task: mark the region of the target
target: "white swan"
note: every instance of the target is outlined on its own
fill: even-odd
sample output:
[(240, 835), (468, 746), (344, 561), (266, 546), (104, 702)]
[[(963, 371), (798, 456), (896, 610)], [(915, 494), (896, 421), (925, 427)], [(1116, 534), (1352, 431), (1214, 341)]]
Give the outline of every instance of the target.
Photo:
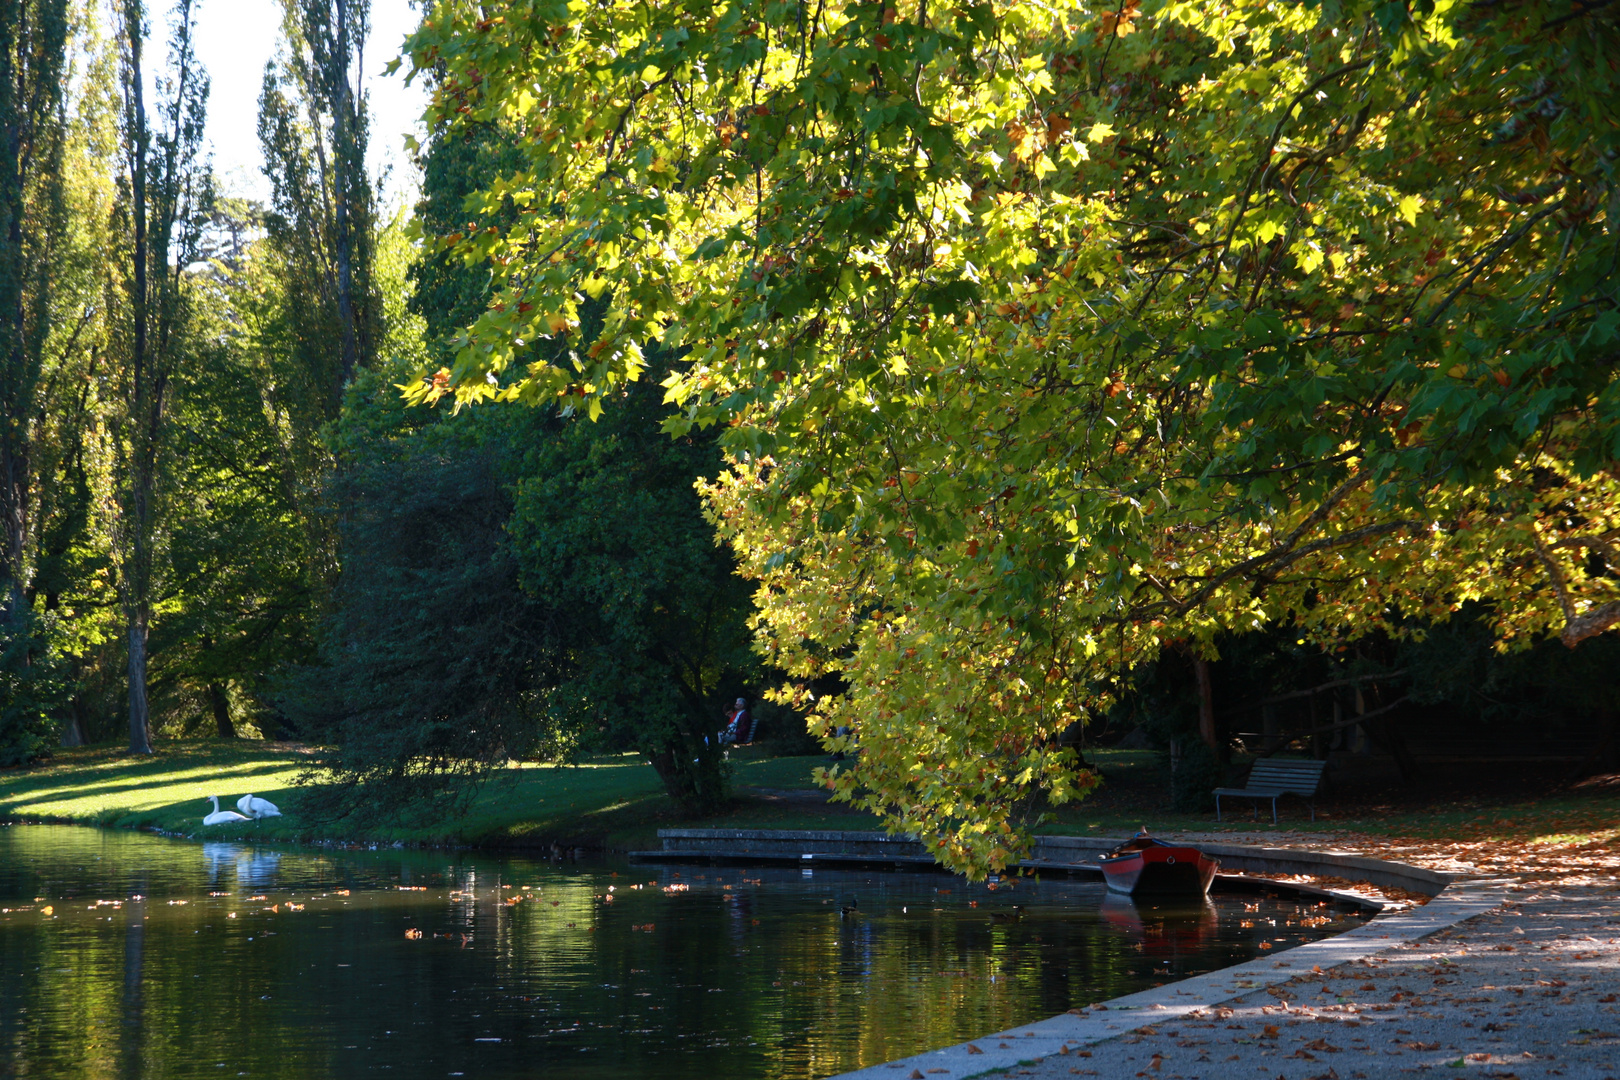
[(265, 799), (249, 794), (238, 800), (237, 805), (242, 814), (255, 819), (272, 816), (281, 816), (279, 809), (272, 803)]
[(249, 820), (246, 816), (231, 810), (220, 811), (218, 804), (218, 796), (210, 796), (209, 800), (213, 805), (215, 811), (205, 816), (202, 823), (206, 825), (214, 825), (225, 824), (233, 822)]

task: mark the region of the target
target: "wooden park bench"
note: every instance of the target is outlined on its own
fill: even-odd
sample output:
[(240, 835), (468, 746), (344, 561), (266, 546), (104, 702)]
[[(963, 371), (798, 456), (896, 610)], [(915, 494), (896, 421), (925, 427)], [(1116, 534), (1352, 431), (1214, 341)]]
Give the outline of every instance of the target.
[(1220, 800), (1222, 796), (1241, 797), (1254, 800), (1255, 819), (1258, 819), (1258, 801), (1269, 799), (1272, 804), (1274, 824), (1278, 823), (1277, 800), (1282, 795), (1293, 794), (1305, 799), (1310, 807), (1311, 819), (1314, 823), (1314, 798), (1320, 785), (1327, 762), (1319, 760), (1281, 759), (1262, 758), (1254, 762), (1243, 788), (1218, 788), (1214, 790), (1217, 806), (1217, 819), (1221, 820)]

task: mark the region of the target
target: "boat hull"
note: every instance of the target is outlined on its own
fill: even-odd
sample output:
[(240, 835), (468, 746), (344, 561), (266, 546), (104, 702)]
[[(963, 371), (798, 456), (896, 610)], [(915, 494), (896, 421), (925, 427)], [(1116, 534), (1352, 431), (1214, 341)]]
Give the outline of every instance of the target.
[(1192, 847), (1156, 846), (1141, 850), (1125, 852), (1102, 860), (1101, 867), (1110, 891), (1131, 895), (1151, 894), (1194, 895), (1207, 894), (1219, 864)]

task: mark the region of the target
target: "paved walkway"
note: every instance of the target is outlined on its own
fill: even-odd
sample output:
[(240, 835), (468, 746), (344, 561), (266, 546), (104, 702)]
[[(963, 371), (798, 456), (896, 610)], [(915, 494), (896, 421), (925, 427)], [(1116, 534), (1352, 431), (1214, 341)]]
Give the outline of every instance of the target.
[(1160, 1080), (1359, 1080), (1420, 1075), (1620, 1080), (1620, 882), (1592, 883), (1513, 893), (1500, 907), (1443, 932), (1321, 973), (1312, 972), (1180, 1020), (1137, 1028), (1129, 1033), (1006, 1071), (999, 1075), (1037, 1080), (1071, 1080), (1075, 1075)]

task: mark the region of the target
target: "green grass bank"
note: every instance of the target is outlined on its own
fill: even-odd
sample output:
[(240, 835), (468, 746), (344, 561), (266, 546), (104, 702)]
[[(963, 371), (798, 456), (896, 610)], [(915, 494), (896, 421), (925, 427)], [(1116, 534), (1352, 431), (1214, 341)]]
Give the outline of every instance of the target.
[[(156, 755), (137, 759), (114, 747), (70, 749), (35, 767), (0, 770), (0, 820), (57, 821), (225, 839), (243, 837), (289, 842), (407, 843), (424, 845), (515, 846), (584, 845), (624, 849), (655, 846), (657, 829), (667, 826), (789, 828), (873, 828), (877, 820), (865, 814), (823, 804), (811, 780), (811, 771), (823, 758), (755, 758), (735, 761), (739, 797), (728, 813), (697, 819), (684, 816), (664, 791), (653, 769), (633, 755), (598, 756), (567, 766), (513, 764), (484, 784), (465, 817), (438, 822), (389, 825), (385, 814), (368, 823), (312, 821), (299, 812), (302, 792), (295, 779), (311, 763), (307, 751), (294, 744), (204, 739), (162, 743)], [(278, 804), (284, 816), (254, 823), (202, 826), (214, 794), (227, 809), (248, 792)]]
[[(827, 760), (821, 756), (766, 758), (739, 751), (734, 762), (738, 799), (724, 814), (686, 817), (666, 795), (653, 769), (632, 755), (597, 756), (569, 766), (514, 764), (483, 786), (466, 817), (423, 825), (324, 823), (307, 820), (299, 811), (301, 790), (294, 781), (311, 759), (297, 744), (200, 739), (164, 743), (152, 758), (133, 758), (114, 746), (65, 750), (37, 767), (0, 770), (0, 820), (59, 821), (226, 839), (244, 837), (295, 843), (394, 843), (496, 847), (582, 846), (629, 850), (657, 847), (657, 829), (675, 827), (863, 830), (880, 827), (871, 815), (825, 801), (810, 774)], [(1312, 824), (1299, 804), (1284, 804), (1283, 831), (1475, 842), (1586, 843), (1620, 838), (1620, 803), (1611, 784), (1587, 789), (1463, 798), (1427, 793), (1394, 802), (1363, 798), (1326, 799)], [(1089, 754), (1104, 776), (1104, 786), (1080, 804), (1059, 808), (1042, 833), (1119, 835), (1146, 824), (1161, 832), (1271, 833), (1271, 821), (1251, 822), (1242, 810), (1218, 826), (1212, 814), (1174, 814), (1163, 809), (1164, 785), (1159, 759), (1149, 751), (1101, 750)], [(218, 795), (226, 808), (247, 792), (271, 799), (286, 815), (256, 823), (203, 827), (208, 795)]]

